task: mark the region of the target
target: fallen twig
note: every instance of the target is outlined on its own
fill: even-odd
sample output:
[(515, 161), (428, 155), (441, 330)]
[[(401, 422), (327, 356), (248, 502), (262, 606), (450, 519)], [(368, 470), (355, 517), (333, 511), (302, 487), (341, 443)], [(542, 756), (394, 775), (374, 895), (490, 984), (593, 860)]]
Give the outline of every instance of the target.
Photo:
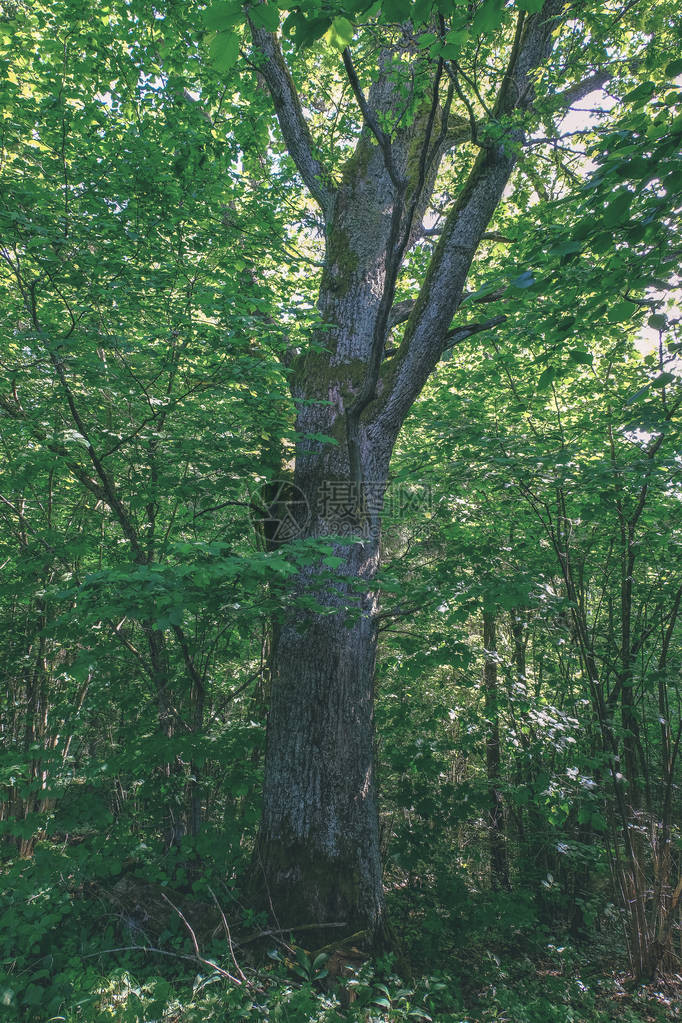
[(221, 976), (239, 986), (242, 986), (242, 981), (228, 972), (213, 962), (204, 958), (201, 954), (195, 932), (181, 911), (166, 895), (162, 893), (163, 898), (175, 911), (187, 929), (191, 937), (195, 953), (195, 959), (202, 964), (214, 970)]
[(210, 886), (208, 889), (220, 915), (225, 932), (230, 953), (236, 969), (243, 983), (248, 985), (249, 983), (237, 961), (235, 955), (230, 930), (223, 910), (219, 903), (215, 894)]

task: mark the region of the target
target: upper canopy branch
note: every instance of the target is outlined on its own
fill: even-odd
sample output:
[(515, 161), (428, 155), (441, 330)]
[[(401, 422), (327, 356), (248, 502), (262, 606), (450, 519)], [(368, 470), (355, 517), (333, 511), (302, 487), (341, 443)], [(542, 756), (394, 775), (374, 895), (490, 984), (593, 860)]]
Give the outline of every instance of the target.
[[(517, 150), (523, 139), (522, 129), (509, 128), (506, 137), (482, 149), (459, 196), (448, 214), (414, 308), (410, 314), (399, 351), (392, 361), (391, 372), (385, 382), (384, 396), (377, 417), (377, 424), (396, 432), (441, 355), (453, 317), (461, 301), (472, 261), (501, 198), (517, 159)], [(552, 48), (552, 35), (565, 0), (546, 0), (542, 10), (535, 15), (519, 17), (508, 66), (494, 106), (494, 118), (506, 118), (516, 110), (528, 108), (534, 100), (533, 75), (548, 57)]]
[(277, 36), (249, 21), (254, 45), (262, 59), (258, 67), (268, 86), (287, 148), (305, 184), (327, 218), (330, 213), (334, 195), (334, 190), (329, 173), (314, 154), (314, 145), (293, 80), (284, 60)]
[(610, 69), (607, 69), (595, 72), (557, 94), (556, 98), (559, 103), (560, 109), (565, 110), (591, 93), (600, 89), (608, 82), (611, 77), (611, 73)]

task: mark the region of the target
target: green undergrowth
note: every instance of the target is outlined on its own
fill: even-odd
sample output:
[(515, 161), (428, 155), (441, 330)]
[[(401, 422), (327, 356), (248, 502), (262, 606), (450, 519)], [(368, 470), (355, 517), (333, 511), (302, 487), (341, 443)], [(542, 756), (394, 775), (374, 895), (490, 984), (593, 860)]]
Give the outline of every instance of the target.
[[(264, 920), (234, 905), (224, 907), (230, 920), (234, 955), (230, 952), (223, 930), (206, 917), (202, 927), (175, 891), (159, 887), (193, 924), (202, 962), (194, 956), (193, 939), (175, 911), (161, 919), (163, 902), (149, 886), (148, 920), (133, 918), (132, 910), (108, 904), (101, 891), (77, 899), (63, 891), (39, 892), (23, 906), (23, 925), (18, 912), (3, 921), (5, 932), (0, 990), (1, 1023), (226, 1023), (233, 1021), (286, 1021), (290, 1023), (412, 1023), (429, 1020), (444, 1023), (602, 1023), (653, 1023), (681, 1019), (678, 994), (671, 982), (636, 989), (610, 967), (603, 950), (583, 950), (547, 941), (521, 941), (517, 948), (502, 940), (493, 951), (488, 937), (440, 954), (408, 978), (410, 949), (399, 969), (395, 955), (368, 961), (355, 949), (318, 952), (295, 945), (291, 934), (250, 943), (248, 935), (265, 928)], [(6, 926), (13, 927), (17, 943), (12, 954), (6, 939)], [(196, 906), (207, 906), (202, 889), (195, 893)]]
[(118, 956), (126, 965), (114, 966), (103, 957), (93, 966), (75, 962), (71, 965), (72, 997), (54, 1014), (37, 1005), (20, 1015), (17, 1006), (5, 1005), (3, 1020), (72, 1023), (227, 1023), (234, 1020), (327, 1023), (404, 1023), (429, 1020), (444, 1023), (589, 1023), (654, 1023), (681, 1018), (676, 1002), (680, 994), (667, 985), (630, 991), (615, 977), (597, 979), (556, 968), (549, 958), (542, 966), (526, 960), (503, 962), (494, 956), (487, 956), (466, 974), (467, 963), (454, 964), (454, 972), (440, 972), (406, 982), (387, 968), (387, 962), (366, 963), (333, 985), (327, 984), (322, 963), (305, 976), (312, 961), (302, 949), (271, 967), (245, 968), (246, 983), (238, 985), (220, 976), (219, 969), (234, 969), (233, 963), (215, 958), (216, 967), (163, 975), (151, 956)]
[(68, 846), (39, 842), (32, 859), (6, 863), (0, 878), (0, 1023), (230, 1023), (234, 1020), (327, 1023), (393, 1023), (428, 1020), (449, 1023), (608, 1023), (648, 1023), (681, 1019), (679, 994), (671, 982), (637, 990), (626, 983), (625, 965), (618, 957), (614, 920), (580, 943), (554, 933), (532, 905), (509, 894), (491, 893), (475, 902), (453, 879), (447, 891), (413, 888), (389, 891), (389, 908), (402, 944), (399, 954), (372, 961), (353, 945), (311, 949), (296, 943), (295, 935), (271, 932), (264, 914), (256, 914), (243, 903), (235, 883), (236, 848), (207, 835), (198, 868), (197, 850), (187, 843), (183, 853), (141, 842), (132, 849), (129, 837), (112, 831), (104, 848), (94, 840)]

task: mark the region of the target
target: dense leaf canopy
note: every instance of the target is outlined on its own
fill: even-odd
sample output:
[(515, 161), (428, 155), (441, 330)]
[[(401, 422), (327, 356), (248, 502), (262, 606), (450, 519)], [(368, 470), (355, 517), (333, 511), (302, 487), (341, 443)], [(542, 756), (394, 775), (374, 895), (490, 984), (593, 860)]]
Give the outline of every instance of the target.
[[(680, 974), (682, 537), (679, 261), (682, 256), (682, 27), (676, 3), (411, 0), (279, 3), (10, 0), (0, 5), (0, 689), (0, 868), (5, 894), (0, 926), (0, 1019), (19, 1020), (273, 1019), (612, 1020), (619, 977)], [(305, 919), (273, 921), (252, 893), (264, 788), (266, 729), (281, 637), (293, 615), (353, 631), (370, 590), (377, 628), (376, 747), (381, 855), (393, 950), (371, 961), (357, 932), (337, 945)], [(391, 433), (380, 547), (373, 572), (349, 569), (358, 536), (307, 533), (275, 507), (314, 457), (353, 476), (380, 428)], [(506, 174), (473, 242), (467, 233), (477, 188), (505, 160)], [(633, 1002), (631, 1019), (674, 1019), (663, 987), (645, 1009)], [(610, 976), (611, 987), (568, 980), (573, 969)], [(383, 231), (387, 240), (370, 273), (361, 262)], [(347, 314), (363, 287), (369, 316)], [(362, 358), (353, 348), (372, 319)]]

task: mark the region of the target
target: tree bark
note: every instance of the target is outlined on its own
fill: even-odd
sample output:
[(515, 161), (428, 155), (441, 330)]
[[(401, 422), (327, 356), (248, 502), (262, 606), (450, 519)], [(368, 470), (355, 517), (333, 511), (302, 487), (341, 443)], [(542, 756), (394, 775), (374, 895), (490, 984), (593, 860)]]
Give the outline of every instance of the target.
[[(373, 682), (376, 647), (376, 598), (371, 592), (356, 594), (346, 584), (340, 583), (317, 597), (330, 607), (330, 614), (294, 613), (278, 628), (268, 723), (263, 817), (259, 848), (270, 899), (281, 925), (288, 928), (313, 922), (345, 922), (349, 932), (366, 931), (374, 943), (380, 942), (383, 929), (383, 902), (376, 790), (373, 761)], [(376, 544), (354, 546), (347, 550), (340, 573), (360, 577), (377, 562)], [(314, 571), (300, 582), (299, 596), (307, 584), (315, 589)]]
[[(359, 439), (362, 485), (353, 480), (345, 437), (344, 397), (352, 393), (353, 379), (346, 362), (334, 368), (303, 357), (294, 375), (294, 394), (319, 396), (320, 402), (301, 401), (296, 428), (305, 438), (298, 445), (294, 482), (306, 502), (298, 523), (300, 536), (329, 539), (334, 565), (326, 565), (324, 556), (300, 572), (290, 593), (287, 611), (273, 629), (271, 689), (267, 733), (263, 815), (257, 851), (257, 868), (264, 880), (269, 907), (283, 927), (344, 922), (348, 934), (363, 931), (374, 948), (384, 944), (385, 928), (374, 760), (374, 667), (376, 658), (378, 595), (372, 584), (379, 565), (380, 525), (379, 509), (387, 480), (389, 448), (383, 458), (363, 430)], [(337, 445), (305, 439), (317, 433), (341, 439)]]

